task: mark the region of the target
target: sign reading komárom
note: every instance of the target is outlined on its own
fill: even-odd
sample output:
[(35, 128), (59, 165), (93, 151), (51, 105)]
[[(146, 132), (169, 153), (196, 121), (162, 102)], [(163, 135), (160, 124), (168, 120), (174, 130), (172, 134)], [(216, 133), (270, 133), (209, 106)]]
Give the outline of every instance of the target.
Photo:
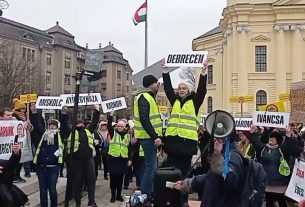
[(113, 109), (114, 111), (123, 109), (127, 108), (126, 102), (124, 97), (119, 97), (121, 98), (112, 99), (107, 101), (103, 101), (102, 104), (102, 108), (104, 113), (107, 113), (112, 111)]
[(167, 67), (202, 67), (204, 66), (204, 62), (206, 61), (208, 53), (207, 51), (195, 51), (191, 53), (175, 53), (169, 54), (165, 60), (165, 62), (164, 66)]
[(255, 111), (253, 115), (253, 124), (259, 126), (271, 127), (282, 128), (286, 128), (289, 124), (290, 115), (289, 113), (277, 112), (265, 112)]
[(36, 102), (36, 108), (39, 109), (62, 109), (63, 105), (65, 102), (66, 101), (62, 98), (57, 96), (39, 96)]
[[(79, 98), (78, 105), (81, 106), (88, 105), (92, 105), (101, 104), (102, 100), (100, 93), (86, 93), (82, 94), (79, 94)], [(65, 100), (63, 105), (69, 107), (74, 106), (75, 95), (73, 94), (63, 94), (59, 97)]]

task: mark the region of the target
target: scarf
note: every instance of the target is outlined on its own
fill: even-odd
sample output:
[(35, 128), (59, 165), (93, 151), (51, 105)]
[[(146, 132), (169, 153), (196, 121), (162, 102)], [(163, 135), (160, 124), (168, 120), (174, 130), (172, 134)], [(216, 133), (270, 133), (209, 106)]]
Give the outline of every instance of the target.
[(42, 137), (43, 140), (47, 142), (47, 145), (54, 145), (54, 139), (55, 135), (59, 132), (59, 129), (54, 129), (56, 130), (46, 130)]

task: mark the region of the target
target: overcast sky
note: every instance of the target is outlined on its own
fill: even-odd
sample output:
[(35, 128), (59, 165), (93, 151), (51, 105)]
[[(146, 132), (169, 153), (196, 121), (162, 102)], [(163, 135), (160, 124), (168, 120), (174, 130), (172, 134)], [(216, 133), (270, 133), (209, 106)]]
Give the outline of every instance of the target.
[[(135, 73), (144, 68), (144, 22), (134, 26), (132, 18), (135, 12), (145, 0), (8, 0), (10, 7), (4, 11), (3, 17), (5, 17), (24, 24), (44, 30), (54, 26), (58, 20), (59, 25), (75, 36), (76, 43), (84, 47), (87, 42), (90, 49), (97, 48), (100, 42), (104, 48), (110, 40), (117, 49), (124, 53), (124, 58), (128, 60)], [(221, 17), (222, 11), (226, 4), (227, 0), (148, 0), (148, 46), (149, 57), (148, 61), (149, 65), (165, 57), (168, 53), (175, 52), (186, 52), (191, 51), (191, 44), (193, 39), (212, 29), (217, 26)]]

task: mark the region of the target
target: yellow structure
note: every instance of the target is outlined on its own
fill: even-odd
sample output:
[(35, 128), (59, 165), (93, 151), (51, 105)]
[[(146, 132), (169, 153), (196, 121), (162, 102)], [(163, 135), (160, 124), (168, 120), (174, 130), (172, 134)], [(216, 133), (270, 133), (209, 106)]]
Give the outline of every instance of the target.
[[(239, 116), (241, 112), (240, 104), (230, 102), (230, 98), (245, 96), (254, 96), (254, 103), (245, 103), (243, 107), (244, 115), (250, 116), (259, 106), (279, 101), (281, 95), (289, 91), (292, 82), (305, 80), (305, 0), (228, 0), (218, 27), (193, 40), (193, 50), (205, 50), (209, 51), (208, 84), (208, 92), (204, 102), (204, 113), (211, 112), (212, 110), (221, 109), (231, 112), (234, 116)], [(202, 69), (197, 69), (196, 73), (197, 79)]]

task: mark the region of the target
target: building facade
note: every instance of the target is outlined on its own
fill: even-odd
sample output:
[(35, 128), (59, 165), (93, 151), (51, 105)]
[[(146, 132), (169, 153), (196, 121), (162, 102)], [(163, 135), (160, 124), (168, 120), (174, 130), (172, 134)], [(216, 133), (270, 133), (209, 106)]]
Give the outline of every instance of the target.
[[(223, 109), (230, 112), (236, 116), (240, 116), (242, 112), (246, 116), (251, 116), (258, 106), (273, 103), (279, 101), (280, 94), (289, 92), (291, 83), (299, 81), (305, 80), (305, 59), (303, 55), (305, 52), (305, 0), (227, 0), (227, 6), (223, 11), (223, 17), (220, 21), (219, 26), (197, 38), (193, 40), (193, 50), (205, 50), (209, 51), (208, 64), (208, 92), (203, 107), (205, 114), (217, 109)], [(253, 97), (253, 102), (241, 104), (229, 102), (231, 97), (243, 97), (245, 96)], [(202, 69), (197, 69), (196, 73), (197, 78)], [(286, 103), (287, 110), (289, 111), (289, 103)]]

